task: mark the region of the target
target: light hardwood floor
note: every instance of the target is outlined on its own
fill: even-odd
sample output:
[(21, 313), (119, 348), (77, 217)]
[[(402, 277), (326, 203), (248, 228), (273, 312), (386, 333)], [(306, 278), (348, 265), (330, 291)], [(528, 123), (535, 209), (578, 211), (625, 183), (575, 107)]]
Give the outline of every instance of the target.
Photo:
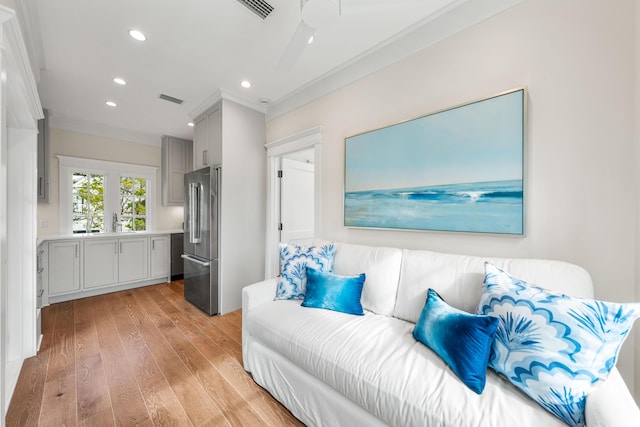
[(242, 367), (241, 340), (241, 312), (237, 311), (226, 315), (210, 317), (184, 300), (182, 280), (169, 283), (51, 305), (43, 309), (42, 318), (43, 343), (37, 355), (25, 361), (6, 419), (6, 426), (231, 426), (285, 426), (302, 425), (290, 413), (252, 380)]

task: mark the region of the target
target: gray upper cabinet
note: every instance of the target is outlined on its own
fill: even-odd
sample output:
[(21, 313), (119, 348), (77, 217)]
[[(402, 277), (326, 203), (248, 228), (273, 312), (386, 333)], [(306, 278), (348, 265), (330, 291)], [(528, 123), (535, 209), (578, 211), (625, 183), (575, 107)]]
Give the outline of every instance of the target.
[(193, 145), (192, 141), (165, 135), (162, 138), (162, 200), (164, 206), (182, 206), (184, 203), (184, 174), (193, 170)]
[(193, 161), (195, 166), (194, 170), (209, 166), (213, 166), (220, 165), (222, 161), (222, 116), (221, 103), (217, 103), (194, 121), (195, 125), (194, 130), (194, 155)]
[(38, 120), (37, 156), (37, 191), (38, 201), (41, 202), (48, 203), (49, 199), (49, 124), (48, 126), (49, 115), (48, 110), (44, 109), (44, 119)]

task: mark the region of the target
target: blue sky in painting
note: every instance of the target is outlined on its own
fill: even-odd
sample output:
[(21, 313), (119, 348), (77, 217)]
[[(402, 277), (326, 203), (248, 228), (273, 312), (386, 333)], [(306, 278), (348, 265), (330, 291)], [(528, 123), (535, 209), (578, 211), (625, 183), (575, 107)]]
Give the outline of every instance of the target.
[(483, 182), (522, 179), (523, 149), (522, 143), (523, 125), (523, 89), (510, 93), (359, 135), (346, 138), (346, 177), (345, 188), (346, 192), (379, 189), (388, 189), (475, 182)]

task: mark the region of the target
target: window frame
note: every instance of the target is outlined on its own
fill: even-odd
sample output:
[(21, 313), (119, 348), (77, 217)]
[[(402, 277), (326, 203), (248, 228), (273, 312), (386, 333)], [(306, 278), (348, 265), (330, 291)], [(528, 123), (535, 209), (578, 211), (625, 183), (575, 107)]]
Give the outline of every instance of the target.
[(73, 235), (72, 178), (74, 172), (97, 174), (104, 174), (104, 183), (105, 189), (104, 193), (105, 233), (116, 232), (112, 228), (112, 217), (114, 211), (120, 215), (120, 176), (132, 176), (146, 179), (147, 184), (146, 205), (147, 214), (146, 223), (146, 230), (155, 230), (156, 205), (156, 185), (157, 167), (133, 164), (57, 155), (59, 162), (59, 193), (60, 233), (64, 235)]

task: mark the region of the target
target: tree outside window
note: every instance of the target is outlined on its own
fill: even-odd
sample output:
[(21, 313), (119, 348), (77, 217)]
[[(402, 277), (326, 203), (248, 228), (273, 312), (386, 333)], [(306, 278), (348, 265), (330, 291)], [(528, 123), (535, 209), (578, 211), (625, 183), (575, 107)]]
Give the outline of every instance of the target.
[(147, 200), (147, 184), (145, 178), (125, 177), (120, 177), (120, 220), (123, 231), (137, 231), (146, 230), (147, 216), (146, 204)]
[[(139, 231), (153, 229), (154, 225), (155, 191), (157, 168), (148, 166), (58, 155), (60, 179), (60, 230), (62, 234), (71, 233), (93, 233), (127, 231)], [(114, 215), (119, 219), (114, 223)]]
[(75, 172), (72, 177), (72, 195), (73, 207), (72, 211), (73, 219), (73, 233), (81, 233), (104, 232), (104, 175)]

